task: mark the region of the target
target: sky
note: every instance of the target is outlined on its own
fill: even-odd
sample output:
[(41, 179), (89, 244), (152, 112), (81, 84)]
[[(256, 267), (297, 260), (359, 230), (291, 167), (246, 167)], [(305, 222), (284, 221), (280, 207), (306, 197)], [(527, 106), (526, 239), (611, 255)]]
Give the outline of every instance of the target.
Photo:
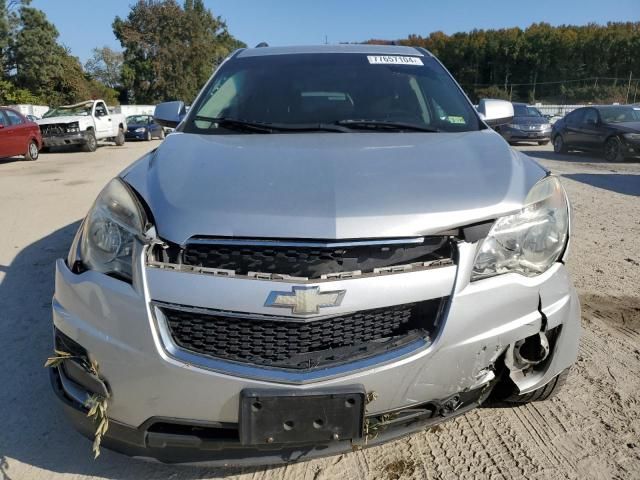
[[(372, 38), (399, 39), (413, 33), (425, 36), (434, 31), (441, 30), (448, 34), (475, 29), (500, 28), (518, 26), (523, 28), (534, 22), (547, 22), (553, 25), (567, 24), (582, 25), (590, 22), (603, 23), (610, 21), (640, 21), (640, 0), (443, 0), (247, 0), (205, 0), (206, 6), (226, 21), (232, 35), (253, 47), (264, 40), (270, 45), (297, 45), (326, 43), (357, 42)], [(90, 57), (92, 48), (106, 45), (115, 49), (121, 49), (112, 32), (111, 24), (116, 16), (126, 17), (134, 0), (33, 0), (31, 5), (44, 11), (60, 32), (59, 40), (84, 62)]]

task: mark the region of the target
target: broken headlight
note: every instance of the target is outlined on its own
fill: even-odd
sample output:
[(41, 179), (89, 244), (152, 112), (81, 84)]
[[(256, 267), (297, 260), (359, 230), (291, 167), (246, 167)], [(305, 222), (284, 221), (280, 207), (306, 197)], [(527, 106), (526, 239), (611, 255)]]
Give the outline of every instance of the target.
[(568, 237), (569, 221), (568, 203), (564, 190), (556, 177), (550, 176), (538, 182), (530, 191), (525, 201), (525, 206), (520, 212), (497, 219), (488, 235), (482, 242), (477, 253), (471, 278), (475, 280), (505, 273), (515, 272), (529, 277), (537, 275), (547, 270), (557, 261), (564, 251)]
[(134, 194), (122, 180), (115, 178), (100, 193), (84, 222), (80, 242), (80, 260), (85, 268), (114, 276), (130, 282), (132, 278), (134, 245), (142, 238), (147, 225), (147, 220), (145, 212)]
[(66, 127), (66, 133), (76, 133), (80, 131), (79, 124), (79, 122), (70, 122), (72, 123), (68, 123)]

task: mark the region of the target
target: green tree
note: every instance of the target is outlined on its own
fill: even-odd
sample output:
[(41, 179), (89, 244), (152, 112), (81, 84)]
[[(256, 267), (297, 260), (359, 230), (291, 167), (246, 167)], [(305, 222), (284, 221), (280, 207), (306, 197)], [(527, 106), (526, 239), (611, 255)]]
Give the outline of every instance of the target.
[(116, 89), (121, 86), (122, 78), (123, 55), (122, 52), (117, 52), (106, 46), (99, 48), (94, 48), (92, 57), (85, 63), (85, 72), (95, 79), (111, 89)]
[(116, 18), (113, 24), (114, 32), (124, 50), (124, 60), (122, 72), (123, 83), (138, 103), (154, 103), (166, 100), (181, 99), (188, 102), (193, 100), (199, 89), (212, 73), (215, 66), (234, 49), (243, 45), (229, 34), (226, 23), (205, 7), (202, 0), (186, 0), (183, 6), (172, 0), (139, 0), (132, 8), (126, 19)]
[(47, 98), (52, 96), (57, 97), (62, 93), (56, 90), (56, 86), (64, 76), (75, 72), (65, 72), (65, 67), (69, 67), (69, 62), (65, 62), (68, 54), (64, 48), (57, 42), (58, 32), (54, 25), (47, 20), (43, 11), (29, 7), (21, 7), (20, 12), (20, 27), (15, 39), (13, 47), (13, 56), (15, 63), (15, 82), (17, 87), (28, 90), (36, 95)]
[(12, 70), (15, 66), (13, 56), (13, 42), (19, 23), (19, 17), (18, 12), (22, 6), (28, 6), (32, 0), (0, 0), (0, 78), (8, 78)]
[[(516, 100), (535, 101), (542, 99), (551, 102), (604, 102), (632, 100), (640, 72), (640, 22), (612, 22), (605, 25), (591, 24), (582, 26), (564, 25), (555, 27), (545, 23), (533, 24), (523, 31), (519, 28), (508, 28), (493, 30), (476, 30), (447, 35), (442, 32), (434, 32), (425, 37), (414, 33), (396, 43), (425, 47), (438, 57), (467, 91), (474, 100), (487, 93)], [(371, 43), (391, 43), (387, 40), (375, 39)]]

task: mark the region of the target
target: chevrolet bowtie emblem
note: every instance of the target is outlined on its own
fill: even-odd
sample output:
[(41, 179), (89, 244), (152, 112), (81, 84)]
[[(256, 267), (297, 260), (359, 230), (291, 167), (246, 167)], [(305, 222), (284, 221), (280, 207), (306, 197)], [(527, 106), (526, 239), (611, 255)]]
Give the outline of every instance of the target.
[(316, 314), (320, 313), (320, 308), (339, 306), (346, 292), (345, 290), (320, 292), (320, 287), (293, 287), (291, 292), (282, 292), (274, 291), (269, 294), (265, 306), (272, 307), (290, 308), (293, 314)]

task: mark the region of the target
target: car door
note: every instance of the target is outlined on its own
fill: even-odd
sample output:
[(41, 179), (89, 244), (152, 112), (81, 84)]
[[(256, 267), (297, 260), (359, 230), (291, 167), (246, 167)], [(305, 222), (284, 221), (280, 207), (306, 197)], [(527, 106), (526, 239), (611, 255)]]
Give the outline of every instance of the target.
[(577, 109), (567, 115), (565, 119), (565, 124), (562, 132), (563, 139), (566, 146), (578, 147), (579, 145), (580, 126), (584, 113), (584, 109)]
[(578, 137), (579, 146), (585, 149), (594, 150), (601, 147), (604, 139), (603, 138), (600, 118), (598, 112), (595, 108), (587, 108), (581, 120)]
[(32, 123), (25, 117), (19, 113), (11, 109), (6, 109), (5, 113), (11, 125), (11, 128), (15, 136), (15, 147), (18, 155), (22, 155), (26, 153), (30, 139), (33, 138)]
[(4, 128), (4, 132), (8, 139), (8, 156), (23, 155), (27, 150), (27, 144), (29, 136), (29, 129), (26, 120), (18, 113), (10, 109), (5, 109), (4, 112), (7, 123)]
[(148, 121), (149, 127), (154, 137), (159, 137), (161, 132), (161, 126), (155, 122), (152, 116), (148, 116)]
[(112, 119), (106, 106), (102, 101), (95, 103), (94, 110), (94, 116), (96, 128), (97, 137), (101, 139), (113, 136), (113, 130)]
[(13, 153), (15, 149), (14, 144), (13, 134), (10, 128), (10, 123), (8, 119), (5, 114), (3, 109), (0, 109), (0, 158), (3, 158), (15, 155), (17, 153)]

